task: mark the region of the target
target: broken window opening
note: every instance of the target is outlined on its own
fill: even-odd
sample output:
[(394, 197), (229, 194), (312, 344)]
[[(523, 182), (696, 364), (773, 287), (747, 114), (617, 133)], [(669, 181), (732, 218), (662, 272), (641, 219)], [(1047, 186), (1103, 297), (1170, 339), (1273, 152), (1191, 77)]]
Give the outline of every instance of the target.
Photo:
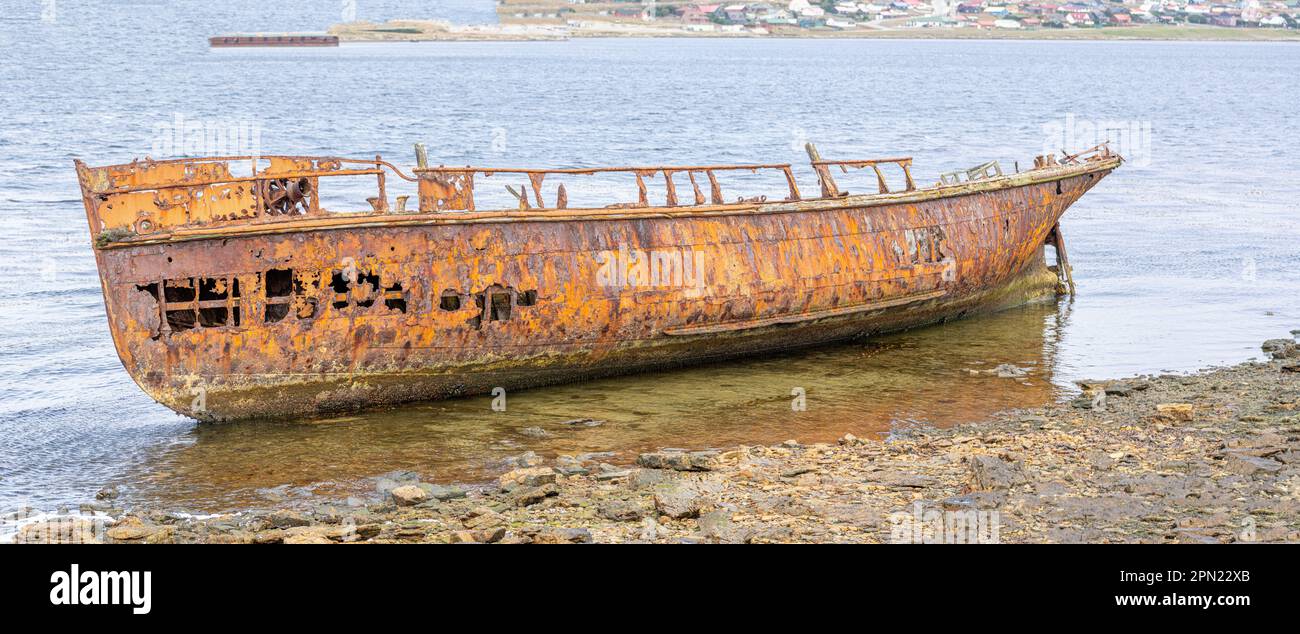
[(226, 323), (228, 312), (224, 306), (217, 308), (201, 308), (199, 311), (199, 324), (204, 327), (213, 327), (224, 326)]
[(280, 321), (286, 317), (289, 311), (290, 294), (293, 288), (294, 269), (271, 269), (266, 271), (263, 280), (264, 295), (266, 302), (264, 312), (264, 323), (274, 323)]
[(177, 310), (173, 311), (166, 311), (167, 323), (171, 330), (176, 331), (186, 330), (194, 328), (196, 324), (195, 315), (193, 310)]
[(180, 280), (168, 280), (164, 281), (164, 293), (165, 301), (169, 303), (194, 301), (195, 297), (194, 283), (192, 278)]
[(264, 283), (266, 297), (286, 297), (290, 295), (292, 287), (293, 269), (271, 269), (266, 272)]
[(333, 273), (330, 284), (330, 288), (335, 294), (335, 299), (331, 304), (332, 307), (339, 310), (346, 308), (348, 304), (346, 297), (349, 287), (349, 283), (344, 276), (343, 271), (337, 271)]
[(526, 307), (535, 305), (537, 300), (537, 290), (526, 290), (521, 292), (520, 292), (517, 298), (517, 305), (519, 306)]
[(385, 298), (384, 302), (385, 306), (388, 310), (395, 310), (405, 314), (406, 310), (406, 301), (402, 293), (403, 289), (401, 283), (395, 283), (385, 290)]
[(491, 310), (489, 317), (489, 321), (506, 321), (510, 319), (511, 315), (511, 295), (508, 293), (493, 293), (491, 296)]
[(446, 311), (455, 311), (461, 309), (461, 297), (457, 292), (451, 289), (444, 290), (440, 298), (439, 309)]
[(199, 301), (206, 301), (225, 300), (228, 296), (228, 281), (224, 278), (199, 278)]
[(265, 316), (264, 321), (267, 323), (272, 323), (280, 321), (286, 317), (289, 311), (289, 305), (286, 303), (280, 303), (276, 304), (267, 304), (265, 308)]

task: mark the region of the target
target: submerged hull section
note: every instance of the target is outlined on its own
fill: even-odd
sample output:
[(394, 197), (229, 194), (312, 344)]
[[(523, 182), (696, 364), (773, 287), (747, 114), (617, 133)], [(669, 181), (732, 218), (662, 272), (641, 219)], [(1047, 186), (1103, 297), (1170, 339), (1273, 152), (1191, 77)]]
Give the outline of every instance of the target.
[(1114, 167), (1118, 162), (1031, 172), (967, 186), (798, 202), (714, 206), (707, 209), (557, 210), (540, 213), (440, 213), (222, 228), (203, 234), (175, 233), (152, 240), (129, 241), (98, 250), (110, 327), (124, 366), (147, 394), (180, 413), (202, 419), (295, 416), (535, 386), (809, 346), (931, 323), (1028, 301), (1055, 287), (1055, 277), (1042, 266), (1043, 245), (1066, 208)]

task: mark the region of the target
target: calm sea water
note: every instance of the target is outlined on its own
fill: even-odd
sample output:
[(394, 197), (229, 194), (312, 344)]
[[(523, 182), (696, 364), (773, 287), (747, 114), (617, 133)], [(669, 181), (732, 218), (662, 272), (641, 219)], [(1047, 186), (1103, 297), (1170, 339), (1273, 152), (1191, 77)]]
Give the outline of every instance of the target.
[[(437, 481), (481, 477), (518, 452), (634, 451), (641, 448), (830, 439), (849, 431), (862, 436), (918, 424), (949, 424), (1067, 396), (1072, 379), (1161, 371), (1183, 371), (1256, 357), (1260, 341), (1300, 327), (1300, 252), (1295, 201), (1300, 200), (1300, 148), (1294, 126), (1300, 46), (1220, 43), (666, 40), (346, 45), (335, 49), (211, 51), (205, 37), (227, 31), (321, 30), (340, 18), (340, 3), (140, 2), (76, 3), (6, 2), (0, 14), (0, 465), (0, 507), (24, 503), (46, 508), (85, 501), (106, 483), (124, 486), (128, 502), (197, 510), (223, 509), (289, 494), (356, 492), (378, 473), (408, 468)], [(425, 142), (435, 162), (516, 166), (803, 161), (801, 143), (813, 139), (826, 157), (915, 156), (919, 180), (991, 159), (1026, 164), (1043, 149), (1091, 138), (1088, 126), (1111, 121), (1130, 134), (1107, 133), (1132, 160), (1074, 206), (1063, 223), (1080, 292), (1074, 302), (1033, 306), (941, 327), (793, 355), (512, 394), (507, 413), (491, 413), (487, 399), (465, 399), (342, 418), (271, 424), (198, 425), (151, 402), (124, 373), (112, 349), (71, 159), (116, 163), (166, 150), (165, 135), (178, 116), (187, 121), (233, 123), (257, 129), (262, 153), (381, 154), (409, 165), (412, 143)], [(425, 3), (357, 1), (358, 18), (441, 17), (473, 22), (492, 21), (488, 2)], [(967, 371), (1008, 362), (1032, 368), (1025, 380), (972, 377)], [(558, 423), (578, 416), (606, 420), (601, 427), (571, 429)], [(807, 391), (808, 411), (791, 412), (791, 390)], [(534, 425), (552, 434), (541, 440), (519, 433)]]

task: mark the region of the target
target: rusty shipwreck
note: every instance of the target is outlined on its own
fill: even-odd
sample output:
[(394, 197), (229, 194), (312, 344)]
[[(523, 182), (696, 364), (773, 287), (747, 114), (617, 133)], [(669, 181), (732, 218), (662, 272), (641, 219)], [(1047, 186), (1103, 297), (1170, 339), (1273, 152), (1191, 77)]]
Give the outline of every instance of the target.
[[(1072, 286), (1057, 220), (1069, 206), (1123, 161), (1103, 146), (1072, 156), (1039, 155), (1032, 169), (1003, 171), (996, 162), (945, 175), (930, 187), (917, 187), (908, 158), (826, 161), (808, 146), (820, 190), (812, 197), (800, 191), (790, 164), (554, 169), (429, 167), (421, 151), (410, 175), (385, 160), (290, 156), (149, 160), (104, 167), (76, 163), (115, 348), (129, 374), (151, 397), (177, 412), (203, 420), (296, 416), (550, 384), (789, 349), (928, 324), (1017, 304)], [(626, 178), (626, 202), (571, 203), (577, 180)], [(721, 183), (733, 174), (770, 174), (782, 190), (778, 197), (734, 197)], [(326, 202), (334, 181), (364, 178), (368, 202), (345, 210)], [(513, 198), (496, 207), (487, 203), (487, 184), (503, 184)], [(835, 175), (870, 179), (867, 194), (843, 190)], [(412, 190), (419, 203), (408, 209), (408, 196), (389, 197), (399, 184)], [(1044, 245), (1053, 245), (1059, 266), (1047, 267)]]

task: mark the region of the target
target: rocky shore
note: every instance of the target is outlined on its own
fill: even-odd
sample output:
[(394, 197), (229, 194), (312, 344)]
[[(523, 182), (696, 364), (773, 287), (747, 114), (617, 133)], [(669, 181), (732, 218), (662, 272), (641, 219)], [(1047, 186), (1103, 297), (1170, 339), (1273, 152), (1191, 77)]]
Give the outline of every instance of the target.
[(1080, 382), (1081, 397), (1042, 408), (1007, 412), (987, 421), (945, 429), (914, 430), (879, 441), (844, 436), (837, 444), (802, 444), (793, 440), (774, 446), (698, 451), (670, 449), (640, 455), (635, 466), (606, 464), (598, 453), (544, 459), (527, 453), (492, 485), (454, 486), (421, 482), (414, 473), (393, 473), (378, 481), (379, 502), (354, 499), (308, 509), (258, 509), (205, 518), (143, 511), (108, 520), (30, 522), (16, 541), (100, 541), (112, 543), (360, 543), (815, 542), (1300, 542), (1300, 347), (1293, 338), (1264, 343), (1269, 360), (1183, 375), (1143, 376), (1120, 380)]

